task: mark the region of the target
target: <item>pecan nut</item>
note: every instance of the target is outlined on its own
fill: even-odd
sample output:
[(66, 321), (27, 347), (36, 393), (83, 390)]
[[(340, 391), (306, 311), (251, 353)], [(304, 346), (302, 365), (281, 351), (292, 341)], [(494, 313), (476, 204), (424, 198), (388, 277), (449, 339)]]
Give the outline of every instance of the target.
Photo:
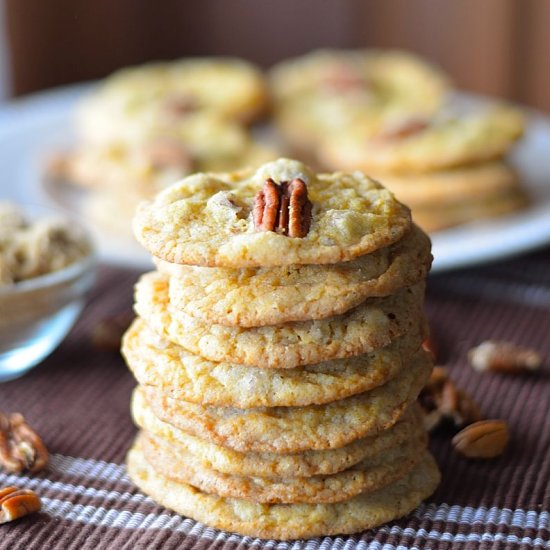
[(41, 501), (37, 494), (31, 490), (23, 489), (19, 489), (16, 487), (11, 486), (0, 490), (0, 524), (6, 523), (15, 520), (32, 513), (39, 511), (41, 508)]
[(449, 379), (446, 370), (442, 367), (435, 367), (429, 380), (419, 397), (419, 401), (425, 413), (425, 427), (429, 432), (445, 424), (449, 424), (458, 429), (481, 419), (481, 414), (478, 406), (464, 391), (457, 388), (453, 381)]
[(0, 466), (6, 470), (13, 473), (20, 473), (26, 470), (32, 473), (42, 470), (47, 464), (49, 456), (46, 448), (40, 437), (25, 421), (24, 417), (18, 413), (7, 415), (0, 412)]
[(193, 158), (189, 151), (179, 142), (176, 140), (165, 138), (163, 139), (158, 139), (147, 144), (143, 149), (143, 153), (153, 167), (159, 169), (167, 169), (169, 168), (178, 170), (183, 173), (187, 173), (192, 171), (194, 167), (194, 163)]
[(474, 369), (483, 372), (489, 371), (514, 374), (536, 370), (541, 366), (542, 358), (536, 351), (504, 341), (493, 341), (489, 340), (470, 350), (468, 354), (469, 361)]
[(485, 420), (471, 424), (456, 434), (452, 441), (454, 448), (462, 455), (469, 458), (493, 458), (502, 454), (507, 446), (509, 439), (508, 428), (506, 422), (499, 420)]
[(388, 125), (374, 137), (374, 141), (381, 143), (390, 143), (411, 137), (424, 131), (429, 127), (429, 123), (427, 120), (418, 118), (411, 118), (392, 123)]
[(360, 91), (367, 94), (372, 91), (373, 85), (371, 80), (366, 76), (353, 67), (340, 64), (332, 67), (321, 79), (320, 84), (321, 88), (329, 92), (335, 93)]
[(182, 117), (198, 110), (199, 106), (197, 99), (191, 95), (181, 94), (173, 94), (166, 98), (162, 106), (165, 113), (169, 116), (175, 118)]
[(312, 203), (309, 201), (307, 187), (302, 179), (296, 178), (288, 182), (282, 182), (277, 184), (270, 178), (265, 182), (262, 190), (257, 193), (254, 202), (253, 217), (255, 228), (261, 231), (273, 231), (289, 237), (302, 238), (306, 236), (310, 228), (312, 212)]

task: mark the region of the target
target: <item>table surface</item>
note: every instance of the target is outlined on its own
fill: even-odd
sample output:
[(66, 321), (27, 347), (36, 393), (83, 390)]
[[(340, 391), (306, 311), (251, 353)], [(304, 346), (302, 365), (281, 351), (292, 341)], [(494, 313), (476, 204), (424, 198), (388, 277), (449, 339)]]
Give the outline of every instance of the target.
[[(131, 311), (132, 287), (139, 273), (106, 266), (99, 269), (98, 279), (82, 317), (64, 343), (36, 369), (20, 379), (0, 385), (0, 408), (7, 412), (22, 412), (44, 439), (53, 456), (46, 472), (33, 476), (0, 474), (0, 486), (13, 485), (35, 489), (43, 498), (43, 512), (0, 526), (0, 549), (20, 550), (45, 549), (208, 548), (225, 549), (270, 547), (315, 550), (367, 548), (550, 548), (550, 250), (503, 263), (431, 277), (428, 284), (427, 312), (440, 353), (439, 363), (449, 366), (451, 377), (480, 404), (484, 418), (505, 418), (511, 429), (511, 443), (505, 454), (496, 460), (474, 461), (459, 457), (452, 449), (449, 435), (434, 436), (430, 444), (443, 473), (443, 481), (434, 495), (409, 517), (352, 537), (333, 537), (292, 544), (261, 541), (220, 532), (169, 512), (140, 493), (125, 476), (124, 457), (135, 432), (129, 414), (130, 394), (135, 383), (119, 354), (95, 349), (89, 335), (103, 318)], [(465, 357), (469, 348), (489, 338), (506, 340), (532, 347), (543, 353), (546, 363), (540, 373), (524, 375), (480, 374), (470, 368)]]

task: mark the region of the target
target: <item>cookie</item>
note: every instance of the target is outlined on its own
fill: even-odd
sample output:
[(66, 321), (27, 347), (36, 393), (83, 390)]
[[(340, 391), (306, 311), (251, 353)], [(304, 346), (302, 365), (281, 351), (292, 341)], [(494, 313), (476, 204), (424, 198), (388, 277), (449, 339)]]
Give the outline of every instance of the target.
[(236, 363), (264, 368), (291, 368), (367, 353), (389, 344), (394, 339), (415, 329), (422, 318), (421, 310), (424, 293), (424, 282), (387, 297), (368, 299), (356, 308), (342, 315), (314, 321), (304, 321), (272, 326), (252, 328), (230, 327), (205, 323), (174, 308), (169, 299), (168, 278), (157, 271), (143, 275), (136, 286), (135, 299), (135, 310), (155, 332), (167, 340), (177, 343), (189, 351), (212, 361)]
[(206, 493), (215, 494), (221, 497), (237, 498), (259, 503), (328, 503), (339, 502), (350, 499), (360, 493), (373, 492), (401, 478), (409, 472), (419, 460), (425, 448), (425, 443), (421, 440), (413, 440), (400, 447), (395, 447), (377, 456), (361, 461), (349, 469), (327, 476), (280, 478), (247, 477), (224, 474), (197, 464), (193, 456), (180, 447), (175, 447), (164, 440), (146, 432), (142, 432), (138, 444), (142, 450), (146, 459), (156, 472), (175, 481), (189, 484)]
[(324, 405), (314, 405), (303, 407), (288, 407), (243, 409), (203, 406), (173, 399), (152, 387), (138, 387), (134, 393), (134, 400), (145, 400), (158, 418), (192, 435), (241, 452), (265, 452), (288, 453), (341, 447), (356, 439), (375, 434), (393, 425), (404, 413), (407, 408), (417, 397), (431, 372), (431, 360), (424, 351), (420, 351), (400, 376), (373, 390)]
[(524, 125), (523, 116), (519, 111), (505, 107), (495, 107), (482, 112), (453, 117), (394, 122), (392, 127), (384, 131), (382, 135), (373, 135), (360, 126), (334, 138), (327, 136), (319, 152), (320, 158), (325, 165), (335, 170), (361, 170), (367, 173), (377, 173), (381, 178), (383, 173), (421, 173), (448, 169), (466, 164), (485, 162), (502, 157), (523, 134)]
[(340, 534), (349, 534), (371, 528), (405, 515), (411, 511), (433, 492), (439, 483), (440, 475), (434, 460), (428, 452), (423, 453), (417, 465), (406, 476), (374, 493), (365, 493), (343, 502), (331, 504), (255, 504), (242, 499), (225, 498), (205, 493), (187, 484), (175, 482), (157, 473), (147, 462), (140, 447), (136, 444), (128, 455), (127, 464), (130, 477), (139, 488), (158, 502), (178, 513), (217, 528), (255, 537), (283, 539), (297, 539)]
[(420, 440), (425, 438), (423, 414), (416, 403), (408, 409), (395, 425), (373, 436), (358, 439), (340, 448), (320, 450), (306, 450), (298, 453), (282, 454), (267, 452), (256, 453), (252, 452), (242, 453), (193, 436), (157, 418), (143, 397), (142, 393), (136, 392), (132, 404), (132, 415), (135, 423), (140, 427), (192, 455), (195, 463), (207, 468), (231, 475), (246, 476), (257, 476), (271, 478), (304, 477), (333, 474), (351, 467), (361, 461), (402, 445), (411, 440)]
[(394, 50), (331, 50), (325, 49), (313, 51), (302, 56), (285, 60), (273, 67), (268, 75), (274, 99), (279, 102), (301, 97), (310, 93), (328, 97), (360, 97), (369, 106), (375, 104), (382, 108), (398, 103), (422, 110), (426, 109), (428, 105), (439, 106), (448, 87), (447, 77), (440, 71), (427, 63), (419, 57), (404, 51)]
[(106, 79), (78, 106), (76, 120), (78, 132), (84, 142), (91, 144), (101, 144), (113, 141), (131, 142), (151, 126), (161, 125), (167, 129), (185, 125), (190, 115), (204, 114), (242, 123), (252, 122), (265, 112), (267, 104), (267, 95), (263, 75), (251, 64), (238, 59), (228, 58), (196, 58), (170, 62), (156, 63), (120, 70)]
[[(329, 263), (347, 261), (394, 243), (404, 236), (410, 228), (410, 212), (389, 191), (359, 172), (314, 175), (303, 163), (287, 159), (280, 159), (263, 165), (255, 171), (225, 174), (197, 174), (184, 179), (160, 193), (154, 201), (140, 205), (134, 220), (134, 230), (137, 240), (152, 254), (168, 262), (215, 267), (258, 267)], [(298, 178), (305, 182), (312, 207), (310, 228), (304, 238), (289, 237), (274, 231), (256, 230), (252, 214), (254, 199), (269, 178), (277, 182), (286, 182)]]
[(422, 174), (402, 175), (385, 174), (381, 180), (396, 196), (413, 210), (413, 217), (415, 208), (423, 208), (437, 210), (468, 201), (475, 203), (484, 199), (516, 189), (519, 185), (518, 175), (515, 170), (502, 161), (494, 161), (480, 164), (461, 166), (452, 169)]
[(155, 194), (187, 175), (197, 171), (212, 171), (235, 170), (258, 165), (276, 156), (275, 150), (255, 145), (244, 128), (236, 124), (223, 121), (216, 117), (204, 115), (189, 116), (185, 125), (174, 129), (149, 128), (131, 141), (104, 142), (98, 145), (81, 144), (67, 159), (65, 177), (70, 182), (87, 187), (106, 189), (114, 193), (119, 192), (121, 196), (132, 195), (138, 200), (147, 200), (153, 198)]
[(171, 264), (160, 260), (156, 261), (159, 271), (170, 275), (169, 294), (172, 306), (202, 321), (231, 326), (252, 327), (323, 318), (344, 313), (370, 297), (389, 295), (404, 287), (413, 285), (426, 276), (431, 264), (430, 240), (419, 228), (415, 227), (403, 239), (390, 246), (347, 262), (337, 264), (235, 269), (227, 268), (212, 268)]
[(150, 329), (144, 321), (137, 318), (123, 337), (122, 352), (130, 369), (140, 384), (153, 387), (173, 398), (203, 405), (226, 406), (244, 409), (257, 407), (302, 406), (327, 403), (367, 391), (385, 383), (396, 376), (409, 365), (410, 359), (419, 348), (427, 332), (424, 327), (396, 340), (386, 347), (374, 351), (367, 355), (357, 356), (294, 369), (258, 369), (235, 364), (212, 362), (189, 352), (180, 346), (163, 339)]
[(312, 149), (326, 133), (339, 134), (359, 121), (374, 128), (379, 128), (388, 117), (430, 115), (438, 109), (442, 102), (447, 86), (446, 76), (414, 55), (398, 51), (352, 50), (319, 50), (300, 57), (284, 61), (273, 68), (269, 75), (275, 101), (275, 121), (286, 140), (299, 149)]
[(522, 189), (520, 187), (501, 193), (496, 193), (492, 196), (488, 196), (482, 199), (474, 201), (462, 201), (455, 204), (442, 207), (437, 209), (417, 207), (414, 213), (415, 221), (429, 232), (433, 232), (450, 227), (470, 223), (482, 222), (488, 219), (508, 215), (526, 208), (530, 204), (530, 199)]

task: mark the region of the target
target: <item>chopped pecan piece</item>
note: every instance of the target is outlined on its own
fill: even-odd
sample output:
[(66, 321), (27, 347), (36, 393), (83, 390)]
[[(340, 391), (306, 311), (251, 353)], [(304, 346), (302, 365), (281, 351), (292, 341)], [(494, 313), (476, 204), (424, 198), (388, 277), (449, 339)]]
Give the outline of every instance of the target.
[(499, 420), (485, 420), (471, 424), (458, 433), (452, 440), (454, 448), (461, 454), (470, 458), (493, 458), (502, 454), (507, 445), (509, 438), (508, 428), (506, 422)]
[(370, 92), (372, 84), (368, 78), (353, 67), (339, 64), (332, 67), (324, 76), (321, 80), (321, 87), (327, 91), (336, 93), (361, 90), (360, 91)]
[(423, 341), (422, 346), (425, 351), (429, 353), (431, 357), (434, 362), (437, 361), (438, 356), (438, 352), (437, 345), (436, 346), (435, 340), (432, 335), (430, 335)]
[(429, 126), (429, 122), (425, 119), (411, 118), (390, 124), (379, 132), (373, 139), (377, 142), (382, 143), (390, 143), (407, 138), (426, 130)]
[(432, 431), (444, 424), (451, 424), (456, 430), (473, 422), (480, 420), (481, 416), (479, 408), (475, 402), (463, 391), (457, 388), (453, 381), (449, 379), (446, 370), (442, 367), (435, 367), (429, 380), (419, 397), (419, 401), (425, 413), (425, 425), (427, 430)]
[(493, 341), (489, 340), (470, 350), (468, 354), (469, 361), (474, 369), (482, 372), (489, 371), (516, 374), (536, 370), (541, 366), (542, 358), (536, 351), (504, 341)]
[(17, 519), (29, 514), (39, 511), (41, 508), (41, 501), (38, 495), (31, 490), (23, 489), (19, 489), (16, 487), (11, 486), (0, 490), (0, 524), (6, 523)]
[(199, 106), (196, 98), (189, 95), (179, 94), (170, 96), (164, 101), (163, 108), (167, 114), (174, 117), (180, 117), (196, 111)]
[(0, 466), (9, 472), (20, 473), (25, 470), (33, 473), (42, 470), (47, 464), (49, 456), (46, 448), (40, 437), (36, 433), (25, 421), (24, 417), (18, 413), (7, 415), (0, 412)]
[(312, 205), (308, 198), (307, 186), (303, 180), (296, 178), (288, 182), (277, 184), (270, 178), (264, 184), (263, 189), (257, 193), (254, 203), (253, 216), (255, 228), (261, 231), (272, 231), (291, 237), (303, 238), (307, 235), (311, 222)]
[(143, 152), (153, 167), (161, 169), (166, 168), (172, 168), (177, 169), (183, 172), (192, 172), (194, 164), (192, 156), (182, 144), (175, 140), (167, 139), (160, 139), (147, 144), (144, 148)]

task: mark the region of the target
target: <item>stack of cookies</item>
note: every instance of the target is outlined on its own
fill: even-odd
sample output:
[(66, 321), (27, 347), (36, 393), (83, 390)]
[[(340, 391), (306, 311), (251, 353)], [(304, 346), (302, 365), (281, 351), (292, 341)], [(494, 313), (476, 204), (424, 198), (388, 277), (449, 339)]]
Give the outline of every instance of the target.
[(139, 384), (132, 398), (132, 415), (141, 430), (128, 457), (129, 475), (146, 494), (177, 512), (220, 529), (263, 538), (293, 539), (361, 531), (407, 514), (433, 492), (439, 480), (438, 468), (426, 448), (426, 436), (416, 400), (433, 367), (422, 345), (427, 329), (423, 311), (424, 280), (431, 264), (430, 239), (411, 222), (410, 211), (382, 186), (360, 173), (315, 174), (301, 162), (281, 158), (254, 171), (226, 174), (196, 174), (176, 183), (139, 208), (133, 224), (136, 237), (153, 255), (158, 270), (143, 276), (136, 286), (136, 319), (123, 339), (123, 353)]
[(502, 215), (524, 208), (528, 201), (517, 174), (506, 158), (511, 148), (523, 133), (523, 117), (517, 110), (502, 106), (493, 107), (459, 116), (450, 111), (430, 117), (404, 117), (389, 123), (377, 133), (373, 134), (366, 125), (357, 124), (341, 136), (327, 136), (319, 151), (324, 165), (332, 169), (359, 169), (381, 180), (401, 200), (411, 207), (414, 219), (425, 231), (433, 232), (444, 228)]

